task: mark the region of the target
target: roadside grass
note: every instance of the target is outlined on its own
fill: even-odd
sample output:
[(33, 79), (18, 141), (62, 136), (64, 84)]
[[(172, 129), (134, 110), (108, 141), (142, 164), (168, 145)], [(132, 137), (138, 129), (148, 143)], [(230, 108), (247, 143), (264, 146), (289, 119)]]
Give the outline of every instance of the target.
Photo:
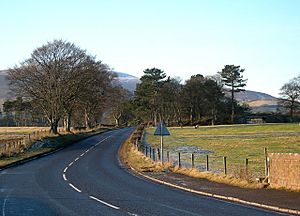
[(120, 148), (118, 153), (121, 160), (124, 164), (135, 169), (136, 170), (140, 172), (159, 172), (163, 171), (164, 167), (159, 163), (157, 163), (153, 161), (137, 150), (137, 149), (132, 143), (132, 139), (133, 135), (131, 135)]
[(49, 130), (49, 128), (43, 127), (0, 127), (0, 145), (3, 144), (7, 143), (8, 141), (10, 142), (21, 139), (28, 136), (28, 134), (32, 134), (31, 133)]
[[(300, 124), (265, 124), (263, 125), (244, 125), (222, 126), (201, 126), (197, 129), (190, 127), (178, 128), (180, 127), (170, 127), (169, 129), (171, 136), (164, 137), (164, 143), (165, 151), (176, 152), (178, 146), (194, 146), (198, 147), (202, 150), (208, 150), (213, 152), (209, 155), (210, 169), (217, 173), (221, 173), (223, 169), (223, 156), (227, 157), (228, 172), (233, 175), (238, 175), (245, 166), (245, 161), (247, 157), (249, 161), (249, 171), (251, 174), (252, 178), (264, 176), (264, 148), (266, 147), (269, 152), (292, 153), (300, 153)], [(148, 128), (146, 131), (146, 142), (155, 147), (159, 147), (160, 143), (159, 137), (153, 135), (155, 128)], [(204, 154), (195, 154), (195, 163), (204, 166), (206, 158)], [(184, 159), (189, 161), (190, 153), (182, 154), (184, 161)]]
[(265, 187), (260, 183), (252, 182), (248, 180), (242, 179), (237, 178), (232, 176), (218, 175), (212, 173), (206, 172), (200, 172), (199, 170), (191, 168), (187, 168), (175, 166), (171, 163), (166, 163), (162, 164), (159, 162), (154, 161), (147, 157), (142, 153), (138, 150), (134, 144), (133, 133), (122, 146), (119, 150), (119, 156), (121, 160), (126, 166), (131, 167), (140, 172), (163, 172), (168, 171), (196, 178), (202, 179), (206, 179), (210, 181), (227, 184), (243, 188), (256, 189)]
[[(46, 141), (51, 143), (51, 146), (47, 146), (33, 149), (28, 149), (23, 152), (15, 154), (11, 156), (7, 157), (0, 157), (0, 168), (19, 161), (27, 159), (46, 153), (53, 151), (57, 149), (71, 144), (79, 141), (90, 136), (107, 131), (109, 129), (105, 128), (100, 128), (102, 129), (93, 129), (79, 132), (79, 131), (72, 133), (67, 133), (59, 135), (52, 135), (43, 137), (40, 139), (36, 140), (32, 140), (32, 144), (33, 143), (37, 141), (46, 142)], [(30, 131), (27, 129), (23, 130), (26, 131)], [(10, 130), (11, 133), (14, 130)]]

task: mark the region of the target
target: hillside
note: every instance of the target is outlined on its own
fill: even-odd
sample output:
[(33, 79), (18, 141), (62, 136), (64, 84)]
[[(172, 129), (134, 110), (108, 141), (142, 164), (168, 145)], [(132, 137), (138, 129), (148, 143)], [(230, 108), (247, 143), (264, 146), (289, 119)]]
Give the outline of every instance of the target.
[(0, 72), (0, 110), (2, 107), (3, 102), (4, 104), (5, 99), (6, 99), (10, 98), (9, 93), (8, 82), (6, 78), (6, 73), (8, 72), (3, 70), (1, 71)]
[(136, 77), (125, 73), (119, 72), (115, 72), (114, 70), (114, 73), (118, 75), (118, 80), (122, 86), (123, 88), (127, 89), (131, 92), (135, 92), (134, 91), (136, 87), (136, 83), (137, 85), (140, 81), (139, 78)]

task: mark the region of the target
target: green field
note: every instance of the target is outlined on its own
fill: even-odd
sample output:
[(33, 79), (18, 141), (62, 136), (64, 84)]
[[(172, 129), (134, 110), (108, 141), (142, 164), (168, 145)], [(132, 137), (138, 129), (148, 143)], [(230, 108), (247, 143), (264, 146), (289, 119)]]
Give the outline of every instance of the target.
[[(244, 125), (222, 126), (200, 126), (197, 130), (193, 127), (183, 127), (185, 128), (174, 127), (168, 128), (172, 136), (164, 137), (164, 142), (165, 150), (170, 152), (176, 159), (177, 152), (182, 152), (183, 158), (188, 161), (192, 152), (195, 152), (195, 160), (199, 167), (204, 167), (205, 163), (205, 155), (208, 154), (210, 159), (210, 167), (213, 172), (221, 172), (223, 168), (223, 156), (227, 156), (228, 172), (239, 176), (243, 169), (247, 157), (249, 161), (249, 167), (251, 171), (252, 178), (264, 176), (264, 148), (266, 147), (268, 152), (285, 153), (300, 153), (300, 124), (264, 124), (262, 125)], [(155, 147), (159, 147), (160, 142), (160, 138), (153, 135), (155, 128), (148, 128), (146, 131), (145, 141)]]

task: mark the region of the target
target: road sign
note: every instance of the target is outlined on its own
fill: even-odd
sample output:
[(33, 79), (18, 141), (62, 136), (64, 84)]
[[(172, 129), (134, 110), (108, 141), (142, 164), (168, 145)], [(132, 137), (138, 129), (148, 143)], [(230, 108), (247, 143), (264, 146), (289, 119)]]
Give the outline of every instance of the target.
[(154, 133), (155, 136), (160, 136), (161, 138), (161, 146), (160, 153), (161, 151), (160, 156), (161, 154), (160, 158), (161, 157), (160, 159), (162, 164), (163, 164), (164, 157), (163, 152), (163, 136), (169, 136), (170, 134), (168, 130), (164, 124), (165, 123), (161, 122), (160, 123), (157, 127)]
[(160, 122), (156, 129), (154, 133), (154, 135), (159, 136), (169, 136), (170, 134), (168, 130), (164, 124), (162, 123), (164, 122)]

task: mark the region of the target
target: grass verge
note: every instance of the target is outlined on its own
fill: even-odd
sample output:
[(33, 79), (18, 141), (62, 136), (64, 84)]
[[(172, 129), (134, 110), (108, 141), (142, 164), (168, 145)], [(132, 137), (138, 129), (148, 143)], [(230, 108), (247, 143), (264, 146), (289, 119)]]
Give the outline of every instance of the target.
[(264, 186), (263, 184), (236, 178), (232, 176), (219, 175), (206, 172), (200, 172), (199, 170), (190, 168), (185, 168), (174, 166), (170, 163), (166, 163), (162, 164), (160, 162), (156, 162), (147, 157), (142, 153), (138, 151), (134, 144), (133, 145), (136, 135), (136, 134), (140, 133), (140, 129), (135, 131), (121, 147), (119, 151), (119, 156), (123, 163), (128, 166), (133, 168), (139, 172), (160, 172), (169, 171), (200, 179), (206, 179), (210, 181), (236, 186), (243, 188), (256, 189), (263, 188)]
[(109, 129), (98, 129), (96, 130), (92, 130), (84, 132), (73, 133), (60, 135), (56, 136), (46, 137), (42, 138), (41, 141), (49, 141), (54, 144), (50, 147), (43, 147), (35, 149), (25, 151), (21, 153), (15, 154), (9, 157), (4, 157), (0, 158), (0, 168), (3, 168), (9, 165), (11, 165), (24, 160), (28, 159), (54, 151), (60, 148), (65, 147), (79, 141), (91, 136), (107, 131)]

